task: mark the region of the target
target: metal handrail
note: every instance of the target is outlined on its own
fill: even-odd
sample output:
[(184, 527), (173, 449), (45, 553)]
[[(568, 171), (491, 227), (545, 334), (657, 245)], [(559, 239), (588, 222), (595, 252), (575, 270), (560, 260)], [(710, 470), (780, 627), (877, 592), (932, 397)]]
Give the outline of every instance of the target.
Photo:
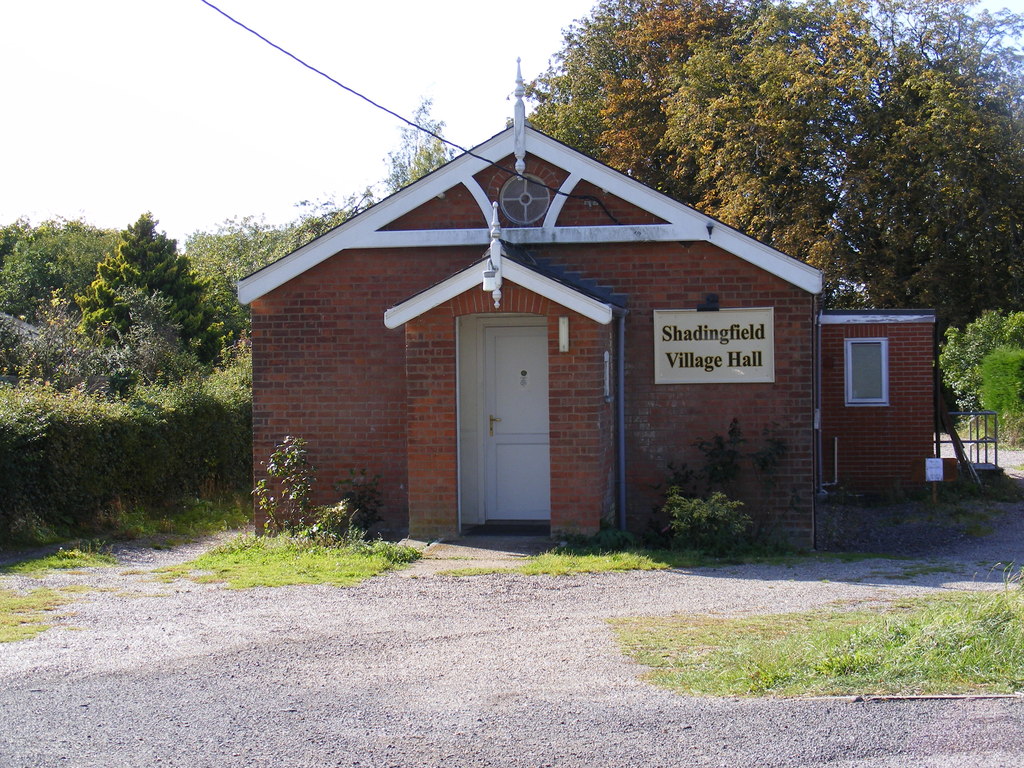
[[(971, 411), (967, 412), (949, 412), (957, 425), (966, 425), (966, 436), (961, 435), (960, 439), (969, 460), (973, 465), (988, 468), (998, 468), (998, 413), (994, 411)], [(941, 444), (952, 444), (952, 440), (940, 440)]]

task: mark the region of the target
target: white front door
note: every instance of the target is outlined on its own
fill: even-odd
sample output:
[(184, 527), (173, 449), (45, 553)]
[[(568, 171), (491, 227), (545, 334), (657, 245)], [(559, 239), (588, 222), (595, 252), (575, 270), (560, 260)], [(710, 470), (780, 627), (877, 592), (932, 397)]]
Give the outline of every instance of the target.
[(550, 484), (547, 326), (515, 326), (510, 327), (485, 327), (484, 332), (484, 412), (481, 426), (484, 462), (484, 495), (486, 520), (550, 520)]

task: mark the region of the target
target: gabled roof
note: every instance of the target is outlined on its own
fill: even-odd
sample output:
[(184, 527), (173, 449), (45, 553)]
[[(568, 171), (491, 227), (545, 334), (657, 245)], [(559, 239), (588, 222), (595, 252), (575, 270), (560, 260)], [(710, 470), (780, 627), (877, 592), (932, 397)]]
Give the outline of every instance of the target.
[[(621, 297), (611, 295), (606, 299), (601, 298), (598, 292), (572, 279), (549, 273), (543, 266), (527, 263), (509, 254), (502, 256), (502, 279), (516, 284), (599, 323), (607, 326), (613, 317), (624, 313)], [(490, 258), (486, 255), (454, 275), (387, 310), (384, 314), (384, 325), (393, 330), (439, 305), (469, 290), (481, 290), (481, 273)]]
[[(486, 245), (490, 242), (489, 226), (491, 202), (473, 176), (488, 166), (513, 154), (515, 147), (514, 128), (509, 128), (462, 155), (334, 229), (239, 282), (239, 300), (249, 304), (342, 250)], [(555, 195), (540, 226), (505, 228), (502, 237), (515, 245), (677, 241), (707, 241), (810, 293), (820, 293), (822, 286), (821, 272), (658, 192), (528, 126), (524, 135), (526, 153), (565, 170), (568, 174), (559, 191), (569, 193), (585, 181), (658, 217), (665, 224), (555, 227), (566, 195)], [(394, 221), (461, 183), (481, 208), (480, 226), (472, 229), (414, 230), (384, 230)]]

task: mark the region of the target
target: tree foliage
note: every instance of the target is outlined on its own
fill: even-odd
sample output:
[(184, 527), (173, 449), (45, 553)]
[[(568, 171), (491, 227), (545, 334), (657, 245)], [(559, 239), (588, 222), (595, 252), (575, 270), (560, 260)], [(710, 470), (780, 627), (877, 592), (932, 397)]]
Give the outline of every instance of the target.
[(601, 0), (588, 18), (577, 21), (564, 34), (563, 47), (546, 72), (529, 86), (527, 94), (538, 103), (531, 119), (542, 130), (659, 190), (685, 200), (687, 179), (679, 177), (680, 165), (674, 149), (665, 141), (668, 124), (666, 104), (674, 89), (673, 74), (705, 41), (727, 34), (743, 18), (744, 3), (719, 0)]
[(247, 333), (250, 326), (249, 309), (238, 302), (236, 285), (239, 280), (274, 262), (346, 221), (373, 203), (374, 194), (369, 190), (349, 196), (339, 203), (332, 199), (300, 202), (298, 206), (301, 212), (295, 220), (282, 226), (270, 225), (258, 218), (249, 216), (225, 221), (215, 232), (197, 232), (189, 236), (186, 242), (186, 253), (194, 270), (206, 287), (206, 300), (211, 311), (224, 325), (226, 334), (233, 339)]
[(214, 232), (195, 232), (186, 240), (186, 252), (197, 273), (208, 287), (207, 295), (212, 309), (233, 335), (240, 335), (248, 331), (250, 322), (248, 308), (240, 304), (237, 298), (236, 281), (285, 255), (291, 250), (291, 242), (287, 230), (269, 225), (254, 217), (227, 220)]
[(1001, 347), (1011, 347), (1024, 348), (1024, 312), (1004, 313), (997, 311), (988, 311), (962, 329), (950, 328), (945, 332), (945, 342), (939, 358), (939, 363), (944, 385), (951, 391), (959, 411), (978, 411), (982, 407), (981, 394), (983, 380), (982, 364), (987, 355)]
[(129, 395), (136, 385), (165, 384), (183, 381), (202, 369), (194, 351), (182, 347), (177, 327), (169, 324), (167, 301), (158, 293), (148, 294), (138, 288), (127, 286), (118, 290), (132, 323), (125, 332), (115, 331), (112, 338), (86, 333), (80, 328), (81, 316), (76, 306), (59, 292), (54, 293), (49, 303), (40, 307), (35, 314), (32, 332), (19, 331), (8, 321), (0, 320), (0, 374), (28, 381), (42, 382), (58, 391), (82, 388), (107, 391), (116, 395)]
[(47, 303), (54, 290), (63, 290), (73, 295), (83, 292), (95, 276), (96, 265), (112, 251), (117, 240), (117, 231), (97, 228), (81, 220), (58, 219), (46, 220), (35, 227), (27, 220), (21, 219), (0, 229), (0, 311), (16, 316), (31, 317), (40, 305)]
[(1008, 414), (1019, 419), (1024, 413), (1024, 349), (1011, 347), (999, 347), (987, 355), (981, 363), (982, 377), (982, 402), (985, 408), (1001, 414)]
[(164, 302), (168, 324), (176, 328), (183, 343), (205, 362), (212, 362), (219, 354), (224, 342), (224, 323), (216, 319), (205, 302), (205, 285), (192, 270), (188, 258), (177, 253), (176, 242), (156, 230), (157, 223), (149, 213), (142, 215), (137, 222), (121, 232), (116, 251), (97, 265), (96, 278), (77, 300), (82, 312), (81, 330), (88, 334), (100, 333), (111, 341), (125, 338), (130, 332), (136, 318), (132, 311), (131, 297), (137, 290)]
[(393, 193), (414, 182), (452, 159), (456, 152), (441, 140), (445, 126), (443, 121), (434, 120), (431, 116), (432, 99), (423, 99), (414, 114), (412, 122), (430, 131), (430, 134), (411, 126), (402, 129), (400, 147), (388, 155), (388, 174), (383, 182), (388, 192)]
[(1024, 248), (1024, 64), (1010, 41), (1024, 30), (1024, 16), (971, 12), (971, 4), (957, 0), (836, 0), (746, 2), (713, 0), (602, 0), (589, 17), (570, 28), (553, 66), (530, 87), (539, 104), (531, 118), (536, 126), (639, 179), (824, 270), (827, 300), (832, 306), (937, 307), (943, 324), (963, 325), (988, 308), (1024, 308), (1020, 266)]

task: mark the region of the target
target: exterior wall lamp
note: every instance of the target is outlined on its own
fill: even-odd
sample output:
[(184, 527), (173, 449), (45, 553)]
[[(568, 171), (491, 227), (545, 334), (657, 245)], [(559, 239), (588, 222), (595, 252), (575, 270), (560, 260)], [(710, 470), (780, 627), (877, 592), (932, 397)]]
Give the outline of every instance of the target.
[(719, 311), (720, 308), (719, 303), (719, 294), (711, 293), (706, 294), (705, 301), (696, 307), (697, 311)]

